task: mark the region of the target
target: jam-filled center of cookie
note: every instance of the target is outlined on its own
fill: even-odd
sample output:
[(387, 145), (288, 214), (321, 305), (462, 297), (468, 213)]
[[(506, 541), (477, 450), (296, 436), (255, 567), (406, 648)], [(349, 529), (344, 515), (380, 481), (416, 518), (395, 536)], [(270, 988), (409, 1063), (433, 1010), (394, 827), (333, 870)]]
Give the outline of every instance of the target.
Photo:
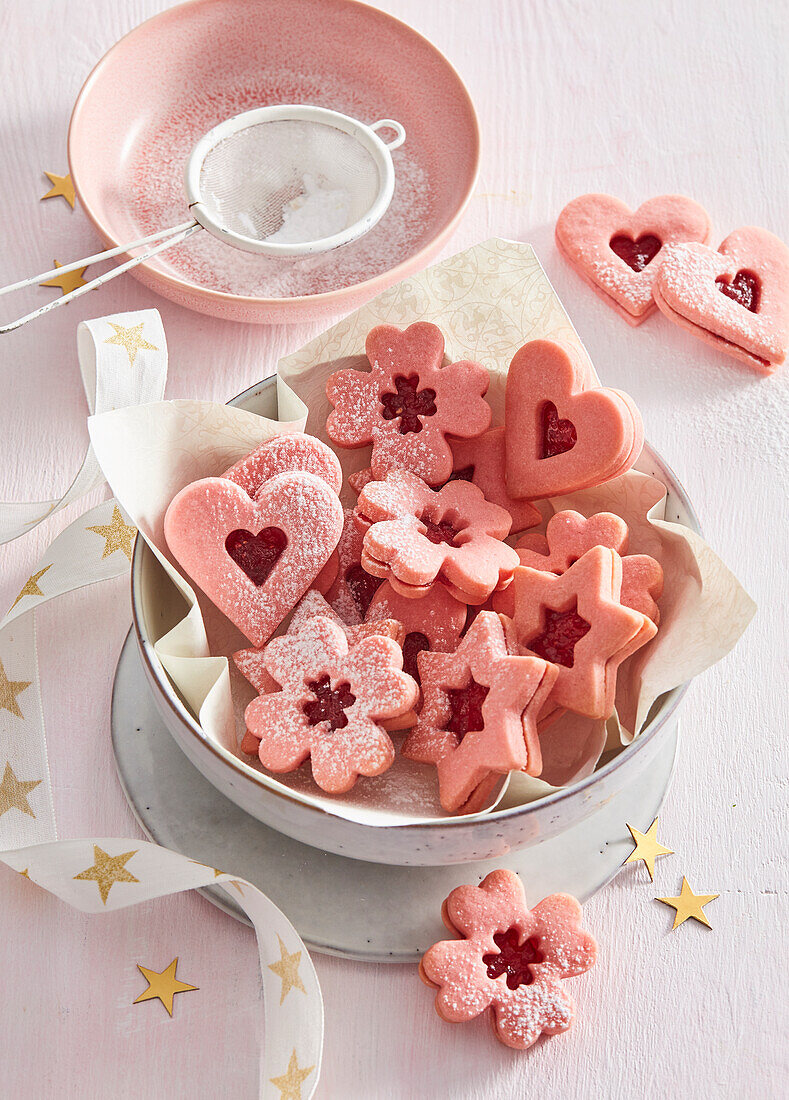
[(238, 529), (229, 533), (225, 541), (225, 548), (231, 558), (256, 586), (262, 586), (265, 582), (287, 546), (287, 537), (283, 531), (276, 527), (265, 527), (256, 535), (244, 529)]
[(376, 577), (366, 572), (360, 564), (354, 564), (347, 571), (345, 575), (345, 583), (361, 618), (364, 619), (373, 597), (380, 586), (383, 582), (382, 578)]
[(461, 481), (472, 482), (475, 470), (475, 465), (469, 465), (458, 469), (453, 470), (449, 478), (449, 481)]
[(535, 937), (528, 938), (521, 944), (519, 930), (513, 926), (505, 932), (496, 932), (493, 937), (494, 942), (499, 949), (497, 953), (484, 954), (482, 960), (487, 967), (487, 976), (494, 980), (506, 974), (506, 983), (509, 989), (516, 990), (519, 986), (532, 984), (535, 979), (533, 966), (544, 961), (544, 957), (539, 948), (539, 940)]
[(572, 608), (561, 612), (550, 608), (544, 609), (543, 632), (529, 642), (527, 649), (543, 659), (572, 669), (574, 662), (574, 650), (577, 643), (592, 627), (578, 612), (577, 604)]
[(382, 394), (380, 400), (383, 407), (382, 416), (385, 420), (401, 420), (397, 428), (401, 434), (421, 432), (423, 425), (421, 418), (434, 416), (437, 411), (435, 402), (436, 390), (429, 388), (419, 389), (419, 375), (413, 374), (408, 376), (398, 375), (393, 379), (396, 393), (388, 392)]
[(459, 689), (451, 688), (446, 689), (450, 712), (449, 718), (445, 725), (446, 730), (456, 734), (461, 740), (468, 732), (484, 730), (483, 706), (490, 689), (486, 686), (480, 684), (471, 676), (468, 684), (464, 687)]
[(428, 540), (435, 544), (447, 544), (454, 547), (458, 545), (456, 539), (464, 528), (464, 524), (458, 519), (454, 517), (446, 516), (440, 520), (436, 520), (426, 511), (418, 518), (425, 529), (423, 533)]
[(307, 686), (314, 698), (303, 705), (302, 709), (310, 725), (314, 726), (326, 721), (331, 731), (343, 728), (349, 723), (345, 711), (355, 703), (356, 697), (350, 690), (350, 685), (346, 682), (340, 683), (336, 688), (332, 688), (330, 677), (326, 675), (317, 680), (308, 682)]
[(635, 272), (641, 272), (654, 258), (662, 246), (662, 242), (654, 234), (644, 234), (635, 239), (623, 234), (617, 234), (612, 237), (609, 244), (612, 251)]
[(418, 654), (430, 650), (430, 641), (424, 633), (417, 631), (407, 633), (402, 645), (403, 661), (403, 670), (415, 679), (421, 687), (421, 681), (418, 668)]
[(559, 418), (556, 406), (551, 402), (544, 402), (541, 411), (541, 452), (539, 456), (542, 459), (553, 457), (571, 450), (577, 442), (577, 434), (575, 426), (570, 420)]
[(716, 284), (721, 292), (751, 312), (756, 313), (759, 307), (761, 288), (761, 284), (757, 275), (752, 271), (740, 269), (730, 281), (726, 275), (722, 275), (716, 278)]

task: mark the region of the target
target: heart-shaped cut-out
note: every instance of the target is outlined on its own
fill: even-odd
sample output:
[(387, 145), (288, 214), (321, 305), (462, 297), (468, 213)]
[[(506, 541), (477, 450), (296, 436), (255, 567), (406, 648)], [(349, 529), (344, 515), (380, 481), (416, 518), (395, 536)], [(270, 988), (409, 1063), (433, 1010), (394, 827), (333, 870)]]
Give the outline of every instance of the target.
[(505, 400), (506, 488), (513, 497), (540, 499), (604, 483), (629, 469), (637, 459), (643, 444), (643, 428), (639, 413), (631, 399), (618, 391), (594, 386), (587, 366), (558, 344), (540, 340), (527, 343), (514, 356), (508, 371)]
[(256, 647), (262, 645), (301, 598), (328, 560), (337, 545), (343, 524), (343, 511), (336, 494), (325, 481), (307, 472), (278, 474), (259, 487), (257, 500), (251, 499), (243, 487), (223, 478), (206, 478), (186, 486), (171, 503), (165, 516), (164, 527), (168, 548), (185, 572)]
[(699, 244), (678, 245), (667, 250), (660, 264), (654, 286), (655, 302), (668, 318), (728, 354), (767, 374), (784, 362), (789, 344), (789, 247), (771, 233), (758, 227), (743, 227), (732, 232), (722, 243), (717, 251)]
[(586, 282), (631, 325), (639, 325), (655, 308), (652, 287), (665, 246), (692, 241), (704, 242), (708, 239), (710, 227), (708, 215), (700, 205), (685, 196), (667, 195), (651, 198), (633, 212), (617, 198), (601, 194), (587, 194), (574, 199), (560, 212), (555, 233), (558, 248)]

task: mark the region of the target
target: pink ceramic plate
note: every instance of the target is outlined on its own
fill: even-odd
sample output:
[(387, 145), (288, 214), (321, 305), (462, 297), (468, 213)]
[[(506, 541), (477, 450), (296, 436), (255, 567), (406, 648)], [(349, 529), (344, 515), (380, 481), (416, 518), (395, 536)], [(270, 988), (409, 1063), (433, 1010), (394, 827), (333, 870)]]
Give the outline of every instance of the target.
[(309, 103), (330, 107), (369, 123), (381, 117), (397, 118), (406, 128), (407, 143), (393, 154), (397, 183), (392, 204), (378, 225), (363, 239), (321, 256), (284, 260), (242, 253), (203, 232), (133, 271), (137, 279), (185, 307), (229, 319), (261, 323), (298, 321), (350, 309), (430, 261), (454, 228), (474, 188), (479, 161), (479, 132), (473, 105), (457, 73), (431, 44), (401, 21), (353, 0), (192, 0), (146, 21), (116, 44), (91, 72), (74, 106), (68, 139), (70, 168), (81, 204), (105, 241), (112, 246), (189, 219), (182, 178), (185, 160), (198, 137), (231, 114), (272, 103)]

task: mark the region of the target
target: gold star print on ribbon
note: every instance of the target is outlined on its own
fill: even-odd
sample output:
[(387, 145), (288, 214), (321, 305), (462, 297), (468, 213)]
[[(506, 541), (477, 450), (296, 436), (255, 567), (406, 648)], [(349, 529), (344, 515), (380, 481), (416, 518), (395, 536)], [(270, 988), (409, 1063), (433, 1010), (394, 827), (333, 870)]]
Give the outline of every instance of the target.
[(704, 905), (718, 898), (720, 894), (704, 895), (696, 895), (691, 889), (685, 877), (683, 876), (681, 891), (679, 897), (661, 897), (654, 899), (676, 909), (672, 932), (688, 919), (692, 918), (709, 928), (712, 927), (703, 910)]
[(650, 880), (654, 881), (654, 870), (656, 858), (663, 855), (674, 854), (672, 850), (660, 844), (657, 840), (656, 833), (659, 818), (655, 818), (646, 833), (642, 833), (628, 823), (626, 823), (636, 846), (629, 856), (624, 860), (625, 864), (638, 861), (643, 861), (649, 874)]
[(196, 990), (200, 988), (181, 981), (175, 977), (178, 960), (176, 956), (164, 971), (158, 972), (147, 968), (138, 963), (138, 968), (148, 982), (148, 988), (134, 1000), (134, 1004), (158, 998), (171, 1017), (173, 1013), (173, 999), (176, 994)]
[(146, 350), (159, 351), (157, 347), (146, 340), (142, 334), (144, 322), (128, 328), (114, 322), (107, 322), (115, 331), (115, 335), (105, 340), (104, 343), (124, 347), (128, 355), (130, 367), (134, 365), (138, 350)]
[(302, 1096), (301, 1087), (303, 1082), (313, 1070), (314, 1066), (299, 1068), (296, 1053), (294, 1048), (290, 1057), (287, 1072), (283, 1075), (269, 1079), (281, 1092), (281, 1100), (301, 1100)]
[(74, 880), (82, 880), (95, 881), (98, 885), (103, 904), (106, 905), (111, 888), (117, 883), (138, 883), (138, 879), (126, 869), (125, 863), (136, 854), (137, 850), (133, 850), (112, 857), (100, 847), (94, 844), (94, 864), (85, 870), (73, 876)]
[(34, 818), (35, 814), (29, 805), (28, 796), (43, 780), (21, 780), (17, 778), (9, 762), (7, 761), (2, 781), (0, 783), (0, 817), (12, 809), (16, 809)]
[(17, 681), (9, 680), (6, 674), (2, 660), (0, 660), (0, 709), (5, 709), (18, 718), (25, 718), (17, 700), (18, 696), (31, 685), (32, 681)]
[(284, 943), (278, 934), (280, 959), (273, 963), (269, 964), (269, 968), (281, 979), (282, 985), (280, 999), (281, 1005), (292, 988), (307, 993), (299, 974), (299, 966), (301, 958), (301, 951), (288, 953)]
[(225, 873), (223, 871), (210, 865), (207, 865), (199, 861), (195, 860), (189, 860), (189, 862), (208, 869), (212, 870), (214, 873), (214, 877), (218, 877)]
[[(64, 295), (86, 284), (86, 280), (83, 277), (87, 266), (63, 274), (59, 276), (53, 276), (53, 278), (40, 284), (41, 287), (54, 287), (60, 289), (63, 295)], [(54, 259), (54, 266), (57, 268), (64, 266)]]
[(97, 534), (106, 540), (102, 555), (102, 560), (114, 552), (120, 550), (131, 560), (133, 543), (137, 532), (136, 527), (125, 523), (119, 508), (115, 504), (113, 511), (111, 522), (105, 525), (88, 526), (86, 530)]
[(30, 576), (23, 586), (12, 605), (11, 610), (26, 596), (44, 596), (44, 592), (40, 588), (38, 583), (52, 566), (51, 563), (34, 574)]
[(48, 171), (43, 172), (47, 177), (52, 185), (51, 189), (41, 197), (41, 201), (56, 197), (63, 197), (73, 210), (75, 207), (75, 190), (70, 173), (63, 176), (58, 175)]

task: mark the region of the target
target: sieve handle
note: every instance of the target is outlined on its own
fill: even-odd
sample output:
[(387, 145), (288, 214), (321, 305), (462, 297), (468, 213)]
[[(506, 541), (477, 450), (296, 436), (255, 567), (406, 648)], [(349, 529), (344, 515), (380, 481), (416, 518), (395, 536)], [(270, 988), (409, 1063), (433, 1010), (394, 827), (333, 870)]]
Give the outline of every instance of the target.
[(201, 227), (196, 221), (190, 221), (158, 232), (132, 242), (103, 251), (7, 286), (0, 288), (0, 296), (40, 283), (54, 276), (66, 274), (104, 259), (109, 259), (134, 249), (158, 242), (154, 247), (109, 270), (70, 292), (9, 323), (0, 326), (1, 335), (15, 330), (28, 322), (93, 290), (161, 252), (180, 243)]
[(381, 119), (371, 124), (369, 128), (376, 133), (377, 130), (387, 128), (395, 131), (396, 135), (394, 141), (383, 143), (390, 152), (400, 147), (404, 142), (406, 138), (406, 132), (404, 126), (395, 120), (389, 119)]

